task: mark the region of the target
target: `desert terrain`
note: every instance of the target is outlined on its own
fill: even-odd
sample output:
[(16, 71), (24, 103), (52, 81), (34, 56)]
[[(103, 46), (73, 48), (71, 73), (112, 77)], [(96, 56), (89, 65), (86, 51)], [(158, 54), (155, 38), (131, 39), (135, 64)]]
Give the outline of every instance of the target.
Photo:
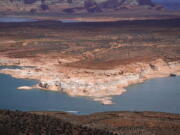
[(127, 90), (124, 88), (135, 83), (140, 83), (146, 80), (158, 77), (173, 76), (179, 75), (180, 69), (180, 40), (180, 19), (164, 19), (160, 20), (142, 20), (126, 21), (104, 22), (93, 22), (71, 23), (63, 23), (59, 21), (46, 21), (14, 23), (0, 23), (0, 66), (19, 66), (19, 69), (1, 69), (0, 73), (5, 73), (17, 78), (31, 79), (39, 81), (37, 85), (29, 87), (30, 86), (24, 86), (17, 88), (29, 90), (33, 88), (39, 88), (45, 90), (49, 90), (63, 92), (71, 96), (84, 96), (100, 102), (104, 104), (113, 104), (111, 100), (113, 95), (120, 95)]
[(61, 20), (65, 19), (69, 20), (69, 19), (73, 20), (93, 22), (102, 21), (100, 22), (109, 21), (132, 20), (162, 19), (175, 18), (179, 17), (179, 11), (173, 10), (175, 11), (170, 11), (166, 9), (162, 4), (155, 3), (150, 0), (0, 0), (0, 16), (13, 16), (34, 18), (39, 20)]
[(0, 134), (7, 135), (27, 135), (46, 134), (60, 135), (58, 134), (67, 135), (125, 135), (123, 134), (130, 135), (179, 135), (180, 131), (180, 116), (176, 114), (161, 113), (151, 112), (115, 112), (97, 113), (89, 115), (83, 115), (79, 116), (66, 113), (62, 112), (26, 112), (2, 110), (0, 112)]
[[(149, 0), (49, 0), (0, 0), (0, 19), (4, 18), (26, 18), (36, 20), (31, 22), (0, 22), (0, 74), (8, 74), (15, 78), (36, 80), (37, 84), (30, 86), (21, 86), (16, 89), (21, 90), (26, 90), (39, 89), (49, 91), (61, 92), (74, 97), (84, 97), (101, 103), (105, 105), (115, 104), (112, 100), (113, 96), (121, 95), (126, 91), (126, 87), (143, 82), (150, 79), (162, 77), (174, 77), (180, 75), (180, 11), (168, 11), (161, 5), (156, 4)], [(46, 111), (32, 112), (11, 111), (7, 110), (0, 110), (0, 134), (7, 135), (34, 135), (38, 134), (69, 135), (164, 135), (180, 135), (180, 118), (179, 114), (174, 114), (155, 112), (104, 112), (85, 115), (78, 115), (62, 112), (50, 112)]]

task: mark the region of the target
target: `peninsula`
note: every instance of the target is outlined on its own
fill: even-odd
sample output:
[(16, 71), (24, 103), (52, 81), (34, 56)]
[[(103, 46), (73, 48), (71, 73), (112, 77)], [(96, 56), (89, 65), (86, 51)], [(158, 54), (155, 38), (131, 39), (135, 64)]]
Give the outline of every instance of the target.
[(146, 80), (158, 77), (162, 77), (179, 75), (180, 73), (180, 19), (147, 20), (122, 21), (108, 22), (90, 22), (68, 23), (63, 23), (59, 21), (41, 21), (33, 22), (11, 23), (0, 23), (0, 36), (1, 40), (0, 45), (0, 66), (18, 66), (21, 68), (15, 69), (1, 69), (0, 73), (8, 74), (16, 78), (31, 79), (38, 81), (37, 85), (29, 87), (25, 86), (20, 87), (17, 89), (26, 89), (37, 88), (45, 90), (49, 90), (63, 92), (71, 96), (85, 96), (105, 104), (112, 104), (112, 95), (120, 95), (127, 90), (124, 88), (133, 84), (140, 83)]

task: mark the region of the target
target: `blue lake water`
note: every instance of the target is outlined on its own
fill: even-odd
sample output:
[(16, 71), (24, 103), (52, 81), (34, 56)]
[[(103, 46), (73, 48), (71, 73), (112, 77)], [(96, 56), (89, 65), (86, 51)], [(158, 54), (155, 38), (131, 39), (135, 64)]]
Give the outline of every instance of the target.
[(36, 83), (36, 82), (32, 80), (28, 80), (16, 79), (8, 75), (0, 74), (0, 109), (6, 109), (28, 111), (76, 111), (80, 114), (87, 114), (96, 112), (113, 111), (156, 111), (176, 113), (180, 113), (180, 77), (176, 77), (162, 78), (151, 80), (141, 84), (131, 86), (127, 88), (129, 90), (121, 96), (116, 96), (112, 99), (117, 104), (109, 105), (103, 105), (99, 103), (83, 97), (70, 97), (65, 94), (58, 92), (45, 91), (36, 89), (27, 91), (23, 90), (17, 90), (16, 88), (19, 86), (28, 85), (32, 85)]
[[(5, 23), (16, 22), (14, 23), (23, 22), (36, 22), (40, 20), (30, 19), (32, 18), (18, 17), (9, 17), (5, 16), (7, 17), (1, 17), (0, 15), (0, 24), (1, 22)], [(81, 21), (70, 19), (66, 19), (62, 20), (63, 19), (59, 20), (60, 22), (65, 23), (76, 23), (83, 22), (85, 21)]]
[[(24, 17), (12, 17), (4, 16), (0, 16), (0, 23), (14, 23), (29, 22), (37, 22), (42, 20), (35, 19)], [(85, 23), (89, 22), (93, 22), (91, 21), (80, 20), (68, 19), (58, 19), (60, 20), (56, 20), (62, 23), (70, 23), (68, 24), (73, 23), (84, 23), (87, 22)]]
[(0, 17), (0, 22), (6, 23), (11, 22), (33, 22), (38, 21), (30, 18), (26, 18), (14, 17), (13, 17)]
[(62, 20), (59, 20), (60, 22), (65, 23), (76, 23), (85, 22), (89, 22), (87, 21), (82, 21), (70, 19), (66, 19)]

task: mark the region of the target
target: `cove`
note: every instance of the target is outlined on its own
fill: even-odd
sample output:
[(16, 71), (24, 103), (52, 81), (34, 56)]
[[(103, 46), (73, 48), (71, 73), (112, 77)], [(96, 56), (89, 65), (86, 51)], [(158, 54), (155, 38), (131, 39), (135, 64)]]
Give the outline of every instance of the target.
[(13, 78), (8, 75), (0, 74), (0, 109), (5, 109), (27, 111), (64, 111), (76, 113), (81, 114), (88, 114), (97, 112), (112, 111), (155, 111), (175, 113), (180, 113), (180, 77), (176, 77), (160, 78), (147, 81), (141, 84), (133, 85), (127, 88), (127, 92), (122, 95), (113, 97), (113, 101), (117, 104), (109, 105), (103, 105), (98, 102), (96, 102), (84, 97), (70, 97), (67, 95), (59, 92), (45, 91), (36, 89), (30, 90), (17, 90), (16, 88), (20, 86), (29, 85), (29, 86), (38, 83), (33, 80), (25, 80)]

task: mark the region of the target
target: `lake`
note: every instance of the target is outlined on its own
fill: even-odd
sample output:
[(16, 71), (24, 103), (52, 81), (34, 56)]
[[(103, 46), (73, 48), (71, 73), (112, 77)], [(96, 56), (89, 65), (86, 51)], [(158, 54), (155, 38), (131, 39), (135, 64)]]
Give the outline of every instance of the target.
[(45, 91), (36, 89), (30, 90), (19, 90), (15, 89), (19, 86), (30, 85), (36, 84), (37, 82), (32, 80), (28, 80), (16, 79), (8, 75), (0, 74), (0, 109), (20, 110), (25, 111), (61, 111), (74, 112), (78, 112), (78, 114), (88, 114), (96, 112), (113, 111), (155, 111), (175, 113), (180, 113), (180, 77), (176, 77), (160, 78), (147, 81), (141, 84), (133, 85), (127, 88), (127, 92), (120, 96), (114, 96), (113, 101), (117, 104), (109, 105), (103, 105), (98, 102), (96, 102), (84, 97), (70, 97), (65, 94), (59, 92)]
[[(32, 18), (18, 17), (1, 17), (0, 15), (0, 24), (1, 22), (4, 23), (8, 23), (15, 22), (13, 23), (24, 22), (36, 22), (40, 20), (30, 19)], [(58, 22), (67, 23), (77, 23), (84, 22), (86, 21), (82, 21), (70, 19), (62, 19), (57, 21), (60, 21)]]
[(20, 22), (33, 22), (38, 21), (30, 18), (13, 17), (0, 17), (0, 22), (6, 23), (13, 22), (17, 22), (15, 23)]

